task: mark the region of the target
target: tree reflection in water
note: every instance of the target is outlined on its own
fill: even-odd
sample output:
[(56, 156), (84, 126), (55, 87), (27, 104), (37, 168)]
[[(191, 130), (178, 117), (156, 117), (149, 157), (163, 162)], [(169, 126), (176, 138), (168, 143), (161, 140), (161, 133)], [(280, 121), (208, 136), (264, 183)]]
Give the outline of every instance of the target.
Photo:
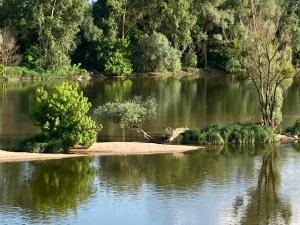
[(85, 158), (64, 159), (60, 160), (40, 161), (25, 163), (1, 164), (0, 171), (0, 179), (1, 183), (0, 192), (0, 201), (2, 205), (6, 205), (12, 207), (20, 207), (25, 210), (27, 215), (31, 217), (48, 217), (52, 214), (65, 214), (70, 210), (74, 210), (88, 200), (93, 192), (92, 183), (95, 173), (95, 169), (92, 163), (94, 158), (83, 157)]
[(248, 177), (254, 174), (254, 166), (253, 161), (248, 158), (248, 154), (237, 154), (235, 158), (220, 154), (216, 151), (207, 150), (209, 151), (199, 151), (191, 153), (179, 155), (166, 154), (166, 155), (131, 156), (121, 156), (99, 157), (100, 168), (99, 173), (102, 184), (120, 192), (129, 190), (133, 192), (138, 192), (144, 184), (148, 184), (154, 187), (158, 192), (179, 191), (183, 191), (188, 194), (195, 194), (205, 185), (211, 182), (220, 184), (224, 184), (229, 180), (233, 179), (232, 175), (240, 168), (240, 176)]
[(291, 207), (288, 200), (281, 197), (283, 196), (279, 196), (278, 191), (280, 184), (280, 176), (278, 168), (279, 156), (279, 150), (275, 148), (272, 152), (265, 155), (263, 157), (258, 179), (257, 185), (254, 189), (250, 190), (245, 198), (241, 197), (238, 197), (234, 205), (235, 217), (240, 219), (238, 224), (253, 225), (280, 224), (289, 224), (292, 215), (291, 211)]

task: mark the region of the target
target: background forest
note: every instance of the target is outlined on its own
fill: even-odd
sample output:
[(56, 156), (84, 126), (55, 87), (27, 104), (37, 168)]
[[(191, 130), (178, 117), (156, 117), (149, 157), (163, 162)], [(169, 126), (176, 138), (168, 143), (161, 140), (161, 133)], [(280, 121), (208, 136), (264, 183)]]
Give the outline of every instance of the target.
[(254, 1), (258, 8), (268, 6), (270, 15), (274, 13), (271, 9), (280, 10), (280, 17), (279, 26), (291, 25), (293, 64), (296, 66), (300, 64), (300, 1), (296, 0), (190, 0), (98, 0), (90, 2), (85, 0), (0, 0), (0, 26), (1, 30), (0, 47), (0, 70), (4, 73), (32, 73), (50, 75), (54, 73), (75, 75), (84, 71), (99, 72), (108, 75), (129, 75), (135, 72), (177, 72), (191, 68), (211, 68), (231, 72), (238, 62), (240, 45), (241, 26), (251, 20), (254, 14), (252, 6)]

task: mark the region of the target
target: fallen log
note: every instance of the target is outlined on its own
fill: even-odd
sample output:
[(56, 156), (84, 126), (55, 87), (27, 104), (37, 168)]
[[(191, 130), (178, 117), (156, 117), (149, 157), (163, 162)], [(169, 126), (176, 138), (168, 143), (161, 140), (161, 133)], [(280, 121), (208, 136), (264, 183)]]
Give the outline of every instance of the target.
[(157, 137), (153, 137), (143, 130), (141, 129), (137, 129), (136, 131), (141, 135), (142, 135), (147, 142), (154, 143), (164, 144), (171, 143), (179, 136), (185, 132), (186, 131), (191, 129), (189, 128), (174, 128), (176, 129), (172, 129), (168, 134), (161, 135)]

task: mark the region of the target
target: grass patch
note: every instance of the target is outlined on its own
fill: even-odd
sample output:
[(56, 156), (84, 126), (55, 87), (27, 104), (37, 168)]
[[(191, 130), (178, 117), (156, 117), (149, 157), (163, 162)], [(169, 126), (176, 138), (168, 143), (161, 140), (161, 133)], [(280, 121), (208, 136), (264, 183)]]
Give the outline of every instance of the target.
[(21, 80), (19, 81), (26, 80), (38, 81), (49, 80), (63, 79), (74, 78), (78, 78), (80, 77), (84, 79), (88, 78), (90, 74), (87, 70), (83, 69), (82, 69), (77, 65), (72, 65), (72, 66), (57, 68), (59, 69), (54, 69), (42, 70), (38, 71), (21, 66), (9, 66), (5, 68), (5, 72), (3, 72), (4, 68), (1, 67), (0, 70), (2, 76), (0, 76), (0, 80), (4, 81), (17, 80)]
[(236, 123), (226, 126), (212, 125), (205, 128), (194, 128), (184, 133), (180, 143), (183, 144), (208, 145), (212, 145), (233, 144), (237, 145), (252, 144), (250, 145), (259, 144), (268, 144), (274, 142), (274, 133), (271, 127), (249, 123)]

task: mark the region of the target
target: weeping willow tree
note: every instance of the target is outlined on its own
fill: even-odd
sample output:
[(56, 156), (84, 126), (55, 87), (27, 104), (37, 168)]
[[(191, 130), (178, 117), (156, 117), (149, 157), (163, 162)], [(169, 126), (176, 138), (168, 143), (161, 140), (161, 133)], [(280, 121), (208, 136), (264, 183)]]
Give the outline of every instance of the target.
[(250, 79), (256, 90), (258, 97), (263, 124), (271, 126), (274, 128), (282, 122), (282, 112), (283, 92), (292, 84), (294, 73), (294, 69), (292, 63), (291, 34), (292, 27), (282, 22), (282, 10), (277, 0), (270, 0), (266, 1), (258, 0), (253, 0), (251, 3), (251, 13), (250, 18), (241, 21), (239, 26), (240, 32), (240, 52), (238, 61), (243, 73)]

